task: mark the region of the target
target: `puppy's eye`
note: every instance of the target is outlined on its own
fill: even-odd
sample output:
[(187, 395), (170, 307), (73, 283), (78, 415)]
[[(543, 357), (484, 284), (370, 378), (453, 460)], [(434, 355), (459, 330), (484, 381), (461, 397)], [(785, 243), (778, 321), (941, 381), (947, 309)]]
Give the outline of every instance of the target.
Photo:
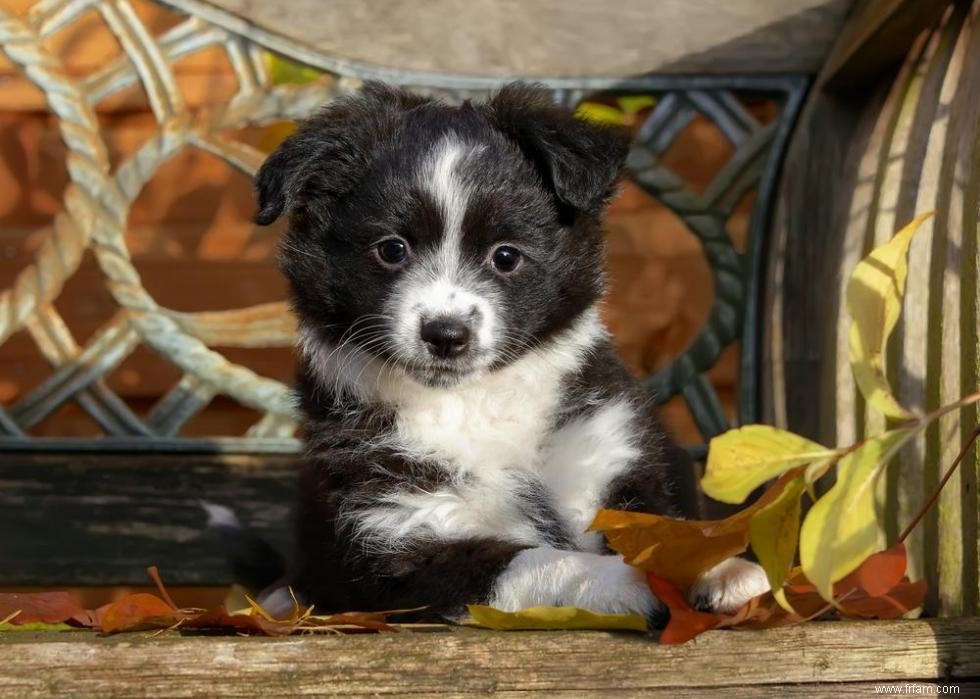
[(519, 250), (512, 246), (508, 245), (502, 245), (493, 251), (490, 261), (495, 270), (504, 274), (510, 273), (516, 270), (520, 264), (522, 256)]
[(380, 241), (376, 246), (375, 250), (378, 257), (383, 263), (389, 266), (399, 266), (405, 262), (408, 256), (409, 250), (406, 242), (398, 238), (391, 238)]

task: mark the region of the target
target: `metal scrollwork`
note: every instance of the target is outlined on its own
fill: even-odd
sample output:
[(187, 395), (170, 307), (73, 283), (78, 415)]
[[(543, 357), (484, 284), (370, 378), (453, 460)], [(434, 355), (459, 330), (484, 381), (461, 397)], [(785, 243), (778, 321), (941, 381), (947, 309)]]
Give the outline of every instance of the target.
[[(483, 95), (499, 81), (453, 76), (406, 74), (344, 63), (318, 81), (303, 85), (273, 85), (263, 57), (270, 48), (193, 13), (161, 36), (150, 34), (127, 0), (42, 0), (22, 19), (0, 6), (0, 48), (44, 94), (67, 148), (68, 186), (64, 193), (64, 211), (55, 218), (33, 260), (0, 295), (0, 347), (16, 331), (27, 330), (54, 371), (49, 378), (0, 412), (0, 448), (43, 448), (50, 440), (29, 437), (26, 431), (70, 400), (78, 403), (112, 439), (90, 440), (72, 446), (91, 449), (115, 445), (144, 448), (296, 449), (294, 407), (288, 387), (229, 360), (213, 347), (272, 347), (292, 344), (295, 325), (284, 302), (220, 311), (185, 313), (162, 307), (144, 288), (124, 239), (128, 211), (136, 196), (162, 165), (184, 148), (202, 149), (251, 176), (264, 156), (256, 148), (226, 136), (230, 129), (304, 117), (340, 92), (357, 89), (363, 78), (379, 78), (457, 99)], [(633, 178), (642, 188), (676, 213), (699, 239), (716, 280), (715, 301), (707, 323), (688, 350), (647, 382), (659, 401), (681, 393), (689, 402), (703, 434), (712, 435), (728, 424), (704, 375), (730, 342), (743, 338), (743, 383), (755, 376), (755, 348), (746, 356), (746, 333), (755, 333), (754, 305), (771, 190), (787, 133), (805, 88), (805, 80), (796, 77), (720, 78), (651, 76), (639, 78), (544, 81), (561, 101), (572, 104), (595, 91), (645, 92), (659, 99), (641, 128), (629, 160)], [(709, 118), (735, 147), (735, 155), (704, 193), (695, 197), (659, 158), (695, 113)], [(118, 311), (82, 347), (78, 344), (53, 304), (89, 249), (93, 252)], [(156, 133), (124, 162), (112, 168), (93, 105), (134, 84), (143, 86), (156, 122)], [(121, 45), (124, 54), (84, 78), (69, 76), (57, 55), (45, 48), (43, 40), (91, 10), (97, 11)], [(179, 367), (183, 378), (141, 419), (103, 381), (141, 343)], [(237, 94), (224, 106), (189, 110), (178, 88), (172, 65), (186, 55), (215, 45), (226, 51), (237, 81)], [(182, 425), (220, 393), (262, 414), (243, 438), (203, 441), (178, 437)], [(748, 254), (736, 252), (723, 226), (734, 205), (751, 188), (759, 188)], [(780, 117), (760, 126), (734, 97), (739, 90), (767, 93), (780, 101)], [(753, 418), (751, 400), (742, 400), (742, 416)]]

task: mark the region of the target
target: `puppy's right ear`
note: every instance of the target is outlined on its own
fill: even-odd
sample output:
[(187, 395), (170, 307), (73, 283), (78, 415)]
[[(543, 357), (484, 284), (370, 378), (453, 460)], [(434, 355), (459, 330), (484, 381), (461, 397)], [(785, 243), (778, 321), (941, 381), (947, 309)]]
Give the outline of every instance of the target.
[(331, 203), (351, 190), (370, 162), (381, 140), (392, 134), (395, 118), (399, 113), (430, 101), (377, 82), (367, 82), (359, 93), (339, 98), (302, 123), (264, 162), (255, 178), (258, 208), (254, 221), (261, 225), (268, 225), (291, 211), (302, 201), (315, 199), (319, 213), (327, 211)]

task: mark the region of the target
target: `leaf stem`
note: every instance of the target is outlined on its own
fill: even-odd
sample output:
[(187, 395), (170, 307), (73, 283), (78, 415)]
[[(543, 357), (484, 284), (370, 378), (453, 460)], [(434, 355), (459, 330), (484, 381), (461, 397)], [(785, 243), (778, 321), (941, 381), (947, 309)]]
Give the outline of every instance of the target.
[(940, 496), (941, 492), (980, 435), (980, 423), (973, 430), (969, 438), (930, 496), (901, 534), (898, 541), (903, 544), (907, 538)]
[(148, 566), (147, 571), (148, 575), (155, 584), (164, 602), (176, 611), (178, 608), (164, 586), (162, 579), (156, 566)]

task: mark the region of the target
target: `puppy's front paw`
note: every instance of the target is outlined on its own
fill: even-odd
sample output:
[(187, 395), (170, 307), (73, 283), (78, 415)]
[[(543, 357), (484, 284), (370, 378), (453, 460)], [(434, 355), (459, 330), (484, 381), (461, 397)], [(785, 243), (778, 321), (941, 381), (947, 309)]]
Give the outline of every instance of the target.
[(708, 571), (695, 583), (690, 593), (691, 604), (700, 609), (727, 614), (733, 613), (754, 597), (769, 591), (770, 587), (767, 577), (762, 567), (755, 563), (739, 558), (732, 558), (724, 561)]
[(558, 550), (543, 547), (524, 550), (516, 556), (496, 581), (490, 600), (491, 606), (507, 611), (515, 611), (537, 605), (574, 606), (600, 613), (637, 613), (654, 620), (663, 607), (650, 591), (643, 572), (626, 564), (619, 556)]
[(583, 584), (581, 590), (580, 606), (602, 613), (633, 613), (643, 615), (650, 621), (659, 619), (661, 627), (665, 618), (665, 611), (662, 604), (652, 593), (641, 570), (625, 563), (619, 556), (608, 555), (599, 557), (601, 563), (593, 569), (594, 577)]

